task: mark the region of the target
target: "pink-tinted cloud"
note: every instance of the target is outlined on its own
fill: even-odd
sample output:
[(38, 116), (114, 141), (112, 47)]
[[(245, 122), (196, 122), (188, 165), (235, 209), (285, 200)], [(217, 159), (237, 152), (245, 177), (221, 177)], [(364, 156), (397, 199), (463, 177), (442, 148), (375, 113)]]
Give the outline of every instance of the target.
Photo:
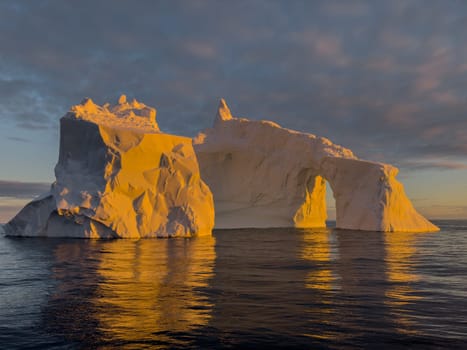
[(432, 75), (434, 74), (431, 74), (426, 76), (422, 76), (415, 81), (415, 90), (419, 93), (425, 93), (431, 91), (435, 89), (440, 85), (441, 81), (437, 78)]
[(349, 63), (349, 59), (342, 49), (341, 39), (337, 36), (330, 33), (312, 30), (294, 33), (293, 33), (292, 37), (297, 44), (306, 46), (310, 53), (329, 63), (338, 66), (344, 66)]
[(400, 68), (394, 60), (393, 58), (389, 57), (381, 57), (383, 58), (371, 59), (367, 61), (366, 68), (368, 69), (378, 71), (382, 73), (389, 73), (393, 72), (397, 69), (401, 69)]
[(350, 1), (336, 2), (326, 1), (323, 6), (323, 9), (325, 13), (331, 16), (340, 16), (345, 17), (349, 16), (354, 17), (358, 17), (368, 15), (370, 11), (369, 4), (362, 1)]
[(22, 199), (6, 197), (0, 197), (0, 223), (5, 223), (12, 219), (16, 214), (33, 198), (24, 198)]
[(197, 41), (198, 42), (190, 41), (185, 43), (184, 42), (183, 46), (187, 53), (194, 56), (198, 58), (206, 59), (210, 59), (214, 58), (218, 55), (218, 51), (216, 47), (212, 44), (207, 42)]
[(385, 46), (397, 50), (405, 50), (412, 49), (416, 48), (419, 43), (415, 37), (406, 34), (402, 34), (399, 30), (395, 28), (390, 28), (392, 29), (387, 29), (382, 32), (380, 39)]
[(46, 183), (34, 182), (24, 182), (14, 181), (0, 180), (0, 197), (23, 198), (31, 198), (46, 192), (50, 189), (50, 184)]
[(451, 105), (458, 104), (463, 102), (461, 98), (458, 95), (458, 94), (451, 91), (434, 91), (431, 96), (434, 101), (441, 104)]
[(416, 93), (423, 94), (434, 90), (440, 86), (446, 80), (448, 75), (452, 72), (453, 58), (453, 53), (444, 47), (436, 47), (430, 52), (430, 56), (415, 68), (418, 75), (417, 79), (415, 81), (414, 88)]
[(467, 206), (457, 205), (441, 205), (433, 204), (435, 205), (422, 206), (416, 208), (425, 216), (432, 219), (465, 219), (467, 216)]
[(412, 161), (405, 161), (401, 163), (401, 167), (402, 166), (408, 169), (415, 170), (426, 170), (430, 169), (441, 170), (462, 170), (467, 169), (467, 163), (461, 162), (452, 161), (434, 160), (431, 161), (427, 160), (414, 160)]
[(385, 113), (384, 117), (385, 121), (390, 124), (398, 126), (403, 128), (407, 127), (411, 127), (413, 125), (417, 122), (415, 116), (420, 112), (421, 108), (418, 104), (412, 103), (400, 103), (389, 108), (389, 110)]
[(446, 133), (446, 126), (440, 125), (435, 125), (437, 126), (432, 126), (427, 128), (421, 132), (421, 138), (429, 141), (437, 137), (443, 136), (444, 133)]

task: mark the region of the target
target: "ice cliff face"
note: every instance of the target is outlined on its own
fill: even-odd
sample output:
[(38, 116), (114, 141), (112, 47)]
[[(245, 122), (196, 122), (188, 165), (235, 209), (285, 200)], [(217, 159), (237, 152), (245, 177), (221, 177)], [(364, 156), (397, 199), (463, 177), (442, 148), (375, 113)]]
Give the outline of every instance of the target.
[(326, 218), (325, 181), (330, 183), (336, 202), (336, 226), (343, 229), (382, 231), (434, 231), (439, 229), (415, 211), (401, 184), (396, 179), (398, 169), (390, 165), (360, 160), (350, 150), (334, 144), (328, 139), (283, 128), (270, 121), (254, 121), (242, 118), (233, 118), (224, 100), (221, 100), (213, 128), (205, 130), (194, 139), (194, 147), (199, 160), (202, 178), (206, 181), (213, 193), (216, 207), (216, 228), (262, 227), (324, 227)]
[(156, 110), (134, 100), (128, 103), (123, 95), (116, 106), (99, 106), (86, 98), (80, 105), (74, 106), (60, 121), (60, 146), (59, 159), (55, 169), (56, 181), (49, 192), (29, 204), (4, 227), (8, 235), (36, 236), (65, 236), (99, 238), (130, 238), (210, 235), (214, 222), (214, 211), (212, 194), (200, 177), (198, 164), (190, 138), (164, 134), (160, 132), (156, 122)]

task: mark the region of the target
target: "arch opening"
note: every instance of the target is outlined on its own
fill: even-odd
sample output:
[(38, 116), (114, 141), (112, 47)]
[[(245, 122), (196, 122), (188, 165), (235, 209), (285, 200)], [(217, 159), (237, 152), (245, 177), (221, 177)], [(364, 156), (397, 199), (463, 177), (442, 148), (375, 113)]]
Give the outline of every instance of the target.
[(293, 223), (296, 228), (315, 228), (336, 227), (336, 204), (332, 188), (330, 184), (324, 176), (316, 174), (316, 170), (306, 168), (298, 172), (297, 180), (297, 185), (295, 188), (298, 192), (295, 197), (300, 204), (299, 208), (295, 207), (293, 217)]
[(328, 181), (326, 181), (326, 195), (325, 199), (326, 205), (326, 212), (327, 216), (326, 223), (326, 227), (330, 227), (332, 228), (336, 226), (336, 203), (333, 191)]

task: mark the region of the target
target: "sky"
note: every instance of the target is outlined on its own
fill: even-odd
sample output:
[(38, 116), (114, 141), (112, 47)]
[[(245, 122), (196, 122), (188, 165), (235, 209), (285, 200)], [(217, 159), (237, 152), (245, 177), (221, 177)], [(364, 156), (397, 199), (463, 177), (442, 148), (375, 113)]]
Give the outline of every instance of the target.
[(192, 136), (212, 124), (220, 97), (225, 98), (234, 115), (255, 119), (269, 119), (285, 127), (324, 136), (352, 150), (360, 158), (393, 164), (400, 169), (399, 177), (416, 208), (429, 218), (467, 218), (467, 27), (467, 2), (459, 0), (323, 1), (303, 0), (212, 0), (161, 1), (81, 0), (77, 2), (57, 0), (14, 1), (0, 0), (0, 223), (9, 220), (28, 200), (46, 190), (54, 178), (53, 170), (58, 157), (59, 118), (87, 95), (98, 103), (113, 102), (123, 93), (156, 108), (158, 125), (164, 132)]

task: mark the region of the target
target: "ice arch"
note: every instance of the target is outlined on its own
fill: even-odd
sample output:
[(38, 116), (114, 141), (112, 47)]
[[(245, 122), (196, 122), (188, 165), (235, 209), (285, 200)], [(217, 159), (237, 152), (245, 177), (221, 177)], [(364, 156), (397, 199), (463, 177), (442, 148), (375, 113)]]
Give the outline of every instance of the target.
[(207, 183), (214, 195), (217, 228), (262, 227), (324, 227), (326, 218), (325, 181), (330, 183), (336, 202), (336, 227), (346, 229), (380, 231), (433, 231), (439, 229), (416, 211), (405, 194), (402, 184), (396, 180), (398, 169), (390, 165), (360, 160), (350, 150), (335, 144), (325, 138), (283, 128), (271, 121), (256, 121), (233, 117), (225, 101), (221, 100), (213, 127), (202, 132), (194, 139), (195, 151), (199, 160), (202, 178)]

